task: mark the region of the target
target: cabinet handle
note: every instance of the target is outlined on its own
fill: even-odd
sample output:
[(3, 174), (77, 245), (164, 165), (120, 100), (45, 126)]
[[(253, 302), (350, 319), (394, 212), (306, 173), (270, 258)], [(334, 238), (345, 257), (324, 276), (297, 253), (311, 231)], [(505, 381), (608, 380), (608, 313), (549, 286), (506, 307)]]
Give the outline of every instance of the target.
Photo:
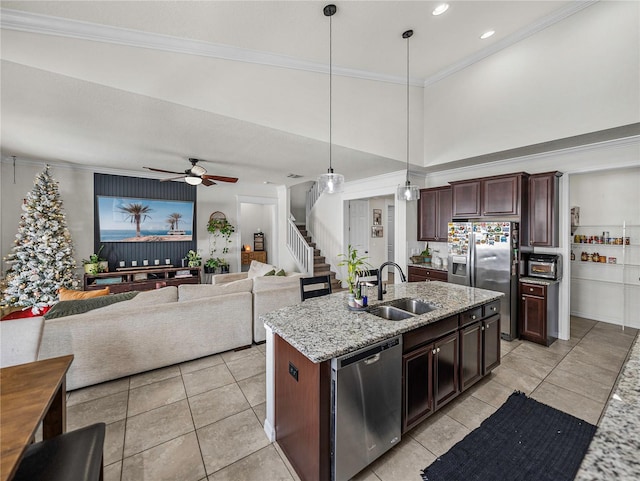
[(487, 330), (489, 329), (490, 325), (489, 324), (485, 324), (487, 325), (485, 326)]
[(472, 315), (471, 318), (473, 320), (474, 320), (478, 317), (476, 315)]
[(437, 350), (435, 349), (433, 349), (432, 354), (434, 354), (434, 356), (437, 352)]
[(440, 348), (437, 348), (437, 352), (439, 353), (440, 352)]
[(532, 292), (535, 290), (532, 288), (529, 289), (531, 293)]
[(524, 296), (523, 295), (522, 299), (524, 302), (526, 300)]

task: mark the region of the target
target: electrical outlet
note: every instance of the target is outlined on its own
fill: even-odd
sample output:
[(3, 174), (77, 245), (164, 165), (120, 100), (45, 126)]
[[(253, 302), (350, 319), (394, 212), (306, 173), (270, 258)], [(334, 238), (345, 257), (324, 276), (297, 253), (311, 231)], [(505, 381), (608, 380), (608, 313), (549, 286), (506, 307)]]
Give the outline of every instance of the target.
[(290, 361), (289, 364), (289, 373), (296, 381), (297, 383), (298, 379), (298, 370)]

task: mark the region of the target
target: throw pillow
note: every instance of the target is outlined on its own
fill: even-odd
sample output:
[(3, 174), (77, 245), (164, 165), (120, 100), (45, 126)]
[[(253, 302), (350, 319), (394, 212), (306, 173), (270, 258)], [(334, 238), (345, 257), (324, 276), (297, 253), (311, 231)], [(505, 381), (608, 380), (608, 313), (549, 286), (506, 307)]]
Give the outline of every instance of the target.
[(64, 301), (86, 299), (109, 295), (110, 291), (109, 287), (105, 287), (104, 289), (93, 290), (87, 291), (81, 291), (68, 289), (64, 288), (60, 288), (58, 292), (59, 300)]
[(230, 294), (246, 292), (251, 292), (252, 290), (254, 279), (244, 279), (222, 284), (183, 284), (178, 286), (179, 300), (180, 302), (193, 300)]
[(252, 260), (249, 269), (247, 273), (247, 277), (250, 278), (260, 277), (262, 276), (271, 270), (275, 270), (276, 268), (275, 266), (263, 263), (258, 261)]
[(280, 269), (279, 271), (274, 274), (277, 276), (286, 276), (286, 274), (284, 270), (285, 269)]
[(131, 291), (107, 296), (101, 296), (92, 298), (61, 301), (52, 307), (44, 316), (45, 319), (53, 319), (83, 313), (113, 304), (131, 299), (137, 295), (138, 291)]
[(273, 276), (277, 274), (276, 273), (275, 269), (273, 269), (263, 275), (263, 277), (269, 276)]
[(177, 286), (167, 286), (158, 289), (140, 292), (135, 298), (131, 300), (131, 303), (137, 307), (144, 306), (150, 306), (172, 302), (177, 302), (178, 298), (178, 291)]

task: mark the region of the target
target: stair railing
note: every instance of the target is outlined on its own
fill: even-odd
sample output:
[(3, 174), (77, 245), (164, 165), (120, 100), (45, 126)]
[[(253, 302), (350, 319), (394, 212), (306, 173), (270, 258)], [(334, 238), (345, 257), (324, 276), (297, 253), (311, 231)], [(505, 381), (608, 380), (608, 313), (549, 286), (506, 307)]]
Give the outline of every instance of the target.
[[(306, 215), (305, 219), (311, 219), (310, 216), (311, 210), (318, 199), (320, 197), (321, 193), (318, 182), (314, 182), (310, 189), (307, 193), (306, 198), (306, 210), (305, 215)], [(308, 220), (306, 221), (307, 227), (309, 223)]]
[(313, 275), (314, 263), (314, 250), (307, 242), (291, 218), (289, 218), (287, 228), (287, 246), (295, 261), (300, 271), (309, 275)]

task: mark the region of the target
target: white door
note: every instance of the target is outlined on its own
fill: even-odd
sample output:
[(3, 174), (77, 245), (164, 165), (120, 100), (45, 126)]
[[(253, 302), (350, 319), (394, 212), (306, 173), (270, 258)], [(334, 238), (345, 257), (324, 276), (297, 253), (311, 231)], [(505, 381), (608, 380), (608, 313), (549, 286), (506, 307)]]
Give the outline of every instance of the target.
[(365, 200), (353, 200), (349, 202), (349, 243), (353, 248), (357, 250), (360, 255), (367, 254), (369, 249), (369, 231), (370, 227), (368, 215), (369, 207), (369, 202)]
[(395, 236), (394, 211), (395, 209), (394, 205), (387, 205), (387, 210), (387, 260), (395, 263), (394, 256), (395, 243), (394, 234)]

